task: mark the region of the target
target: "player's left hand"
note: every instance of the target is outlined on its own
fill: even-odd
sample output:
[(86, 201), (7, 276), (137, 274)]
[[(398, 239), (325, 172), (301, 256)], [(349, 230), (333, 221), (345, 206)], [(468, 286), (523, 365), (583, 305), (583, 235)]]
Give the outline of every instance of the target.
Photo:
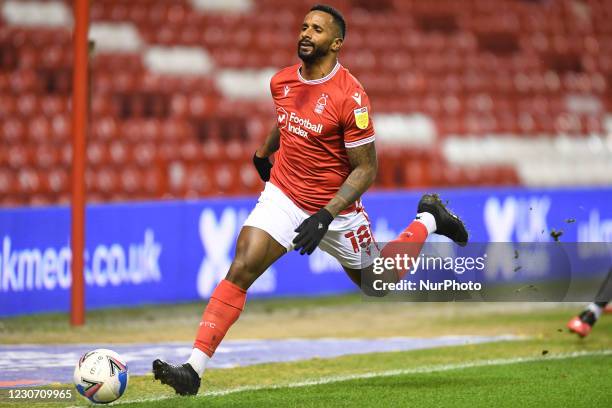
[(259, 157), (256, 152), (253, 156), (253, 162), (259, 175), (261, 179), (265, 182), (269, 181), (270, 177), (270, 173), (272, 168), (272, 165), (268, 157)]
[(294, 231), (298, 233), (293, 242), (296, 251), (299, 250), (301, 255), (306, 254), (310, 255), (316, 248), (328, 230), (329, 224), (333, 221), (333, 217), (329, 211), (323, 208), (302, 222)]

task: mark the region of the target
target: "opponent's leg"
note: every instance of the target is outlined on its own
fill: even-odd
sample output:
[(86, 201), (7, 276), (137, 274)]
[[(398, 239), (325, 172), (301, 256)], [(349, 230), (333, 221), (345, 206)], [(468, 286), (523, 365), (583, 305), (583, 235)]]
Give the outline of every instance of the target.
[(577, 316), (573, 318), (568, 322), (567, 326), (570, 331), (581, 337), (585, 337), (589, 335), (594, 325), (601, 316), (605, 307), (607, 306), (608, 302), (592, 302)]
[(567, 324), (568, 329), (572, 332), (577, 334), (581, 337), (586, 337), (591, 331), (597, 321), (606, 310), (607, 307), (612, 296), (612, 269), (611, 267), (606, 278), (602, 284), (595, 298), (597, 300), (591, 303), (577, 316), (571, 319)]
[(265, 270), (276, 260), (286, 253), (286, 248), (281, 245), (266, 232), (258, 228), (246, 226), (240, 232), (236, 246), (236, 252), (228, 273), (215, 289), (204, 312), (196, 338), (193, 351), (187, 363), (179, 366), (173, 366), (161, 360), (155, 360), (152, 365), (155, 378), (175, 389), (178, 394), (187, 395), (197, 394), (200, 384), (200, 378), (204, 371), (207, 362), (211, 357), (229, 329), (238, 318), (243, 309), (246, 299), (246, 291)]

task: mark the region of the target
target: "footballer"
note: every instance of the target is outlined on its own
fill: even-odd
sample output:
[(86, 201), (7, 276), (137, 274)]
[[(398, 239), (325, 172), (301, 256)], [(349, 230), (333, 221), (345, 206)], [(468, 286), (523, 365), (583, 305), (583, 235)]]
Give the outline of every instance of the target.
[[(374, 128), (368, 96), (360, 83), (337, 59), (346, 35), (345, 20), (338, 10), (326, 5), (316, 5), (305, 15), (298, 38), (297, 51), (301, 63), (283, 69), (271, 78), (270, 88), (276, 111), (277, 123), (253, 158), (258, 173), (266, 183), (255, 207), (246, 220), (237, 239), (235, 254), (227, 275), (214, 290), (203, 314), (190, 358), (183, 365), (172, 365), (160, 360), (153, 361), (154, 377), (183, 395), (197, 394), (205, 367), (229, 329), (239, 317), (245, 304), (247, 290), (263, 272), (278, 259), (291, 250), (310, 255), (317, 247), (336, 258), (352, 281), (360, 287), (362, 276), (372, 269), (373, 258), (387, 247), (380, 250), (374, 239), (367, 216), (360, 198), (375, 180), (377, 169)], [(442, 234), (462, 246), (468, 242), (468, 234), (462, 221), (445, 207), (437, 195), (426, 194), (419, 201), (416, 217), (392, 243), (409, 243), (418, 253), (430, 233)], [(273, 153), (276, 157), (273, 166), (269, 159)]]

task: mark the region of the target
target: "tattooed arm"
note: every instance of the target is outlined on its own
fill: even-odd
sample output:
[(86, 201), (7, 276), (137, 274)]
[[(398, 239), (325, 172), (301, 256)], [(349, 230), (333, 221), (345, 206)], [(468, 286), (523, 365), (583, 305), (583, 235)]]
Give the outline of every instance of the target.
[(347, 149), (347, 153), (352, 170), (351, 172), (334, 197), (324, 208), (334, 217), (356, 200), (368, 189), (375, 180), (378, 168), (375, 145), (373, 142), (357, 147)]

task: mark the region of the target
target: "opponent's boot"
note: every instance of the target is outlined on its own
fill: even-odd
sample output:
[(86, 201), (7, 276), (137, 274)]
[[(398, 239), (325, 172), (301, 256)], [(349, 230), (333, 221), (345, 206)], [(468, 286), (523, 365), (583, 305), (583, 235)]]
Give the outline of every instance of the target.
[(581, 337), (586, 337), (591, 331), (593, 326), (596, 322), (596, 316), (592, 311), (587, 309), (583, 311), (580, 315), (575, 317), (568, 322), (567, 326), (571, 332), (578, 334)]

